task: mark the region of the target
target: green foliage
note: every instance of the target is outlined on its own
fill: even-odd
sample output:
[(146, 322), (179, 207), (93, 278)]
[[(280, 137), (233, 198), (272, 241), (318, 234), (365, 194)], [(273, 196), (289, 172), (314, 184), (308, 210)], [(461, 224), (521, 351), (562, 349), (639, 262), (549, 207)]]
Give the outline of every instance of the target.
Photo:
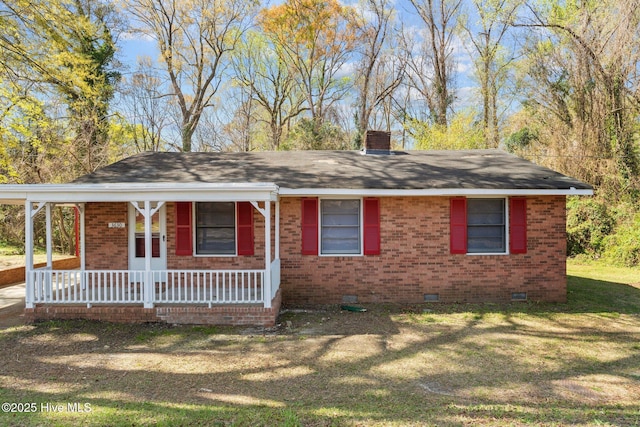
[(505, 142), (505, 146), (508, 152), (515, 153), (520, 150), (525, 149), (538, 140), (539, 137), (538, 132), (528, 127), (524, 127), (519, 130), (513, 133), (508, 136)]
[(616, 210), (617, 225), (614, 232), (604, 238), (604, 243), (605, 250), (603, 256), (607, 261), (614, 265), (625, 266), (629, 267), (636, 266), (640, 266), (640, 213), (637, 206), (625, 203), (618, 206)]
[(584, 254), (592, 258), (602, 258), (612, 265), (631, 267), (640, 266), (640, 208), (636, 202), (621, 202), (612, 206), (611, 202), (601, 197), (593, 198), (569, 198), (567, 202), (567, 246), (568, 254), (572, 256)]
[(469, 111), (456, 114), (451, 120), (448, 126), (429, 123), (414, 119), (410, 119), (407, 123), (406, 127), (408, 132), (416, 140), (416, 148), (424, 150), (435, 150), (452, 149), (456, 150), (486, 148), (482, 127), (475, 121), (474, 114)]
[(298, 149), (307, 150), (341, 150), (350, 148), (349, 144), (348, 137), (340, 128), (328, 122), (319, 123), (312, 119), (302, 118), (297, 124), (281, 147), (284, 150), (294, 150)]
[(598, 257), (602, 253), (604, 241), (607, 235), (612, 231), (614, 224), (614, 219), (611, 215), (605, 202), (594, 198), (580, 198), (575, 197), (567, 199), (567, 250), (569, 255), (587, 254), (591, 256)]

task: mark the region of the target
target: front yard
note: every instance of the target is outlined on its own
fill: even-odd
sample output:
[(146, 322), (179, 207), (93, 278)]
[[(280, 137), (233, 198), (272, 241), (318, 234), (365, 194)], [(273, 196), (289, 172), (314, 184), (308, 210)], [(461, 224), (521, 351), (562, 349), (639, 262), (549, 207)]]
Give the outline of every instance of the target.
[(372, 305), (366, 313), (346, 312), (334, 306), (311, 312), (291, 311), (281, 314), (280, 326), (271, 330), (210, 327), (177, 327), (154, 325), (121, 325), (87, 322), (51, 322), (0, 330), (0, 402), (9, 403), (0, 414), (1, 425), (292, 425), (436, 425), (440, 426), (485, 425), (592, 425), (631, 426), (640, 424), (640, 271), (569, 264), (569, 303), (559, 305), (527, 303), (508, 305), (424, 305), (407, 308)]

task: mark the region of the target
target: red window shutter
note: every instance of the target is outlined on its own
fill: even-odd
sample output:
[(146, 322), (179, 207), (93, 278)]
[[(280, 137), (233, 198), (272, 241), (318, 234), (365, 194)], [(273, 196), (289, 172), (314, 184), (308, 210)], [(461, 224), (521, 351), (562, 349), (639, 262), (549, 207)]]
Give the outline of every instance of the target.
[(467, 209), (466, 198), (450, 198), (450, 252), (453, 254), (467, 254)]
[(380, 221), (379, 198), (365, 198), (363, 201), (364, 213), (363, 211), (364, 221), (363, 233), (364, 235), (364, 255), (379, 255), (381, 250), (380, 239)]
[(318, 198), (301, 198), (302, 212), (301, 216), (302, 248), (302, 255), (318, 255)]
[(253, 214), (253, 205), (249, 202), (237, 202), (237, 255), (254, 255), (254, 237)]
[(527, 232), (526, 209), (526, 198), (510, 198), (509, 225), (510, 249), (510, 253), (515, 254), (522, 254), (527, 252)]
[(176, 255), (183, 256), (189, 256), (193, 254), (192, 231), (192, 202), (175, 202), (176, 246)]

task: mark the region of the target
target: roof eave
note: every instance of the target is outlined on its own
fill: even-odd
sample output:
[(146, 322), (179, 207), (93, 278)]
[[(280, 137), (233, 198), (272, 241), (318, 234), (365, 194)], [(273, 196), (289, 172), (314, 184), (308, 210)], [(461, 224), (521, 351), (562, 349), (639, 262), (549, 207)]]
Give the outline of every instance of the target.
[(280, 187), (279, 192), (280, 196), (321, 196), (326, 195), (343, 196), (519, 196), (574, 195), (578, 196), (593, 195), (593, 189), (580, 189), (573, 187), (565, 189), (486, 189), (480, 188), (476, 189), (460, 188), (414, 189), (354, 189), (332, 188), (321, 189), (317, 188), (288, 188)]
[(28, 200), (36, 202), (71, 203), (100, 202), (157, 201), (229, 201), (252, 200), (260, 201), (267, 200), (276, 201), (279, 187), (273, 183), (128, 183), (94, 184), (69, 183), (67, 184), (34, 184), (0, 185), (0, 203), (8, 203), (12, 204), (23, 203)]

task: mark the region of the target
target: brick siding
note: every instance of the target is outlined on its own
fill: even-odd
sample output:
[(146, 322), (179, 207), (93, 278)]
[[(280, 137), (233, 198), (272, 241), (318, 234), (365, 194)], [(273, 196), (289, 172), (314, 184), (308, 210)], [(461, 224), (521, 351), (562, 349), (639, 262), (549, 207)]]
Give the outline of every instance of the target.
[(528, 249), (526, 254), (510, 255), (450, 255), (449, 250), (449, 197), (380, 197), (381, 235), (381, 254), (377, 256), (309, 256), (300, 254), (300, 198), (286, 198), (281, 200), (281, 228), (282, 280), (283, 300), (285, 304), (312, 304), (341, 303), (345, 296), (357, 297), (358, 302), (367, 303), (393, 302), (398, 303), (423, 303), (425, 294), (437, 294), (441, 302), (510, 302), (513, 292), (526, 292), (528, 300), (562, 302), (566, 300), (565, 256), (566, 252), (565, 219), (565, 196), (547, 196), (527, 198), (527, 218)]
[[(293, 305), (340, 303), (355, 298), (361, 303), (423, 303), (426, 294), (436, 294), (441, 302), (510, 302), (513, 293), (526, 292), (528, 300), (562, 302), (566, 300), (566, 273), (565, 196), (540, 196), (527, 198), (527, 228), (528, 246), (526, 254), (500, 255), (453, 255), (449, 253), (449, 220), (450, 210), (448, 197), (380, 197), (381, 254), (373, 256), (321, 256), (301, 255), (300, 198), (290, 197), (281, 199), (280, 242), (282, 303)], [(128, 269), (128, 229), (108, 228), (108, 222), (128, 222), (127, 203), (88, 203), (86, 209), (86, 260), (88, 269)], [(254, 209), (255, 256), (214, 257), (175, 256), (174, 203), (167, 203), (167, 269), (264, 269), (264, 218)], [(235, 315), (198, 312), (187, 307), (157, 312), (153, 315), (171, 322), (181, 316), (185, 321), (189, 316), (224, 323)], [(259, 314), (254, 314), (255, 320), (262, 321)]]

